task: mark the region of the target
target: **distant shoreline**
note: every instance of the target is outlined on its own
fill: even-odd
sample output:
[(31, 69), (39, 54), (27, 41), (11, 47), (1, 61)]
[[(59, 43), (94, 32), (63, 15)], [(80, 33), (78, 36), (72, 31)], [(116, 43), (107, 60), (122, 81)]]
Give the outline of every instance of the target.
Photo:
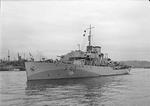
[(135, 68), (142, 69), (150, 69), (150, 67), (132, 67), (132, 69), (137, 69)]
[[(150, 67), (132, 67), (132, 69), (150, 69)], [(18, 71), (16, 72), (23, 71), (27, 71), (25, 70), (1, 70), (0, 68), (0, 72), (8, 71), (12, 72), (13, 71)]]
[[(120, 63), (122, 63), (126, 65), (130, 66), (134, 69), (135, 68), (137, 68), (150, 69), (150, 62), (148, 61), (140, 61), (134, 60), (136, 61), (132, 61), (128, 60), (130, 61), (120, 61)], [(10, 67), (9, 68), (6, 64), (3, 68), (1, 65), (0, 70), (1, 71), (25, 71), (25, 69), (23, 68), (20, 69), (20, 68), (14, 66)]]
[(148, 61), (119, 61), (122, 63), (126, 65), (128, 65), (132, 67), (133, 68), (141, 68), (150, 69), (150, 62)]
[(0, 68), (0, 71), (27, 71), (25, 70), (4, 70), (6, 69), (2, 70)]

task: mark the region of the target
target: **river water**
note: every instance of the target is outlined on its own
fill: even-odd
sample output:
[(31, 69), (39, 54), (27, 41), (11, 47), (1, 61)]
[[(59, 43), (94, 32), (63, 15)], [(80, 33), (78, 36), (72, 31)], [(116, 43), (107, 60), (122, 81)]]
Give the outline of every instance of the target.
[(31, 81), (27, 82), (26, 75), (25, 71), (20, 71), (0, 72), (0, 105), (3, 106), (150, 106), (150, 69), (132, 69), (131, 73), (128, 75), (113, 76), (101, 77), (92, 78), (74, 79), (52, 80)]

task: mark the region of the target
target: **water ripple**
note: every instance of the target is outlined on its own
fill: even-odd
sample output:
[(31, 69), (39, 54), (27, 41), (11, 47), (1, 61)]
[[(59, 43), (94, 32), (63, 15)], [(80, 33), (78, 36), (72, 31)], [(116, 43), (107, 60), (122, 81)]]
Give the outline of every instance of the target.
[(130, 75), (113, 76), (105, 77), (88, 78), (78, 79), (72, 79), (50, 80), (30, 81), (26, 82), (26, 76), (25, 72), (0, 72), (0, 76), (3, 76), (0, 80), (1, 81), (0, 92), (1, 99), (0, 104), (2, 104), (2, 106), (139, 106), (143, 105), (145, 106), (149, 106), (150, 102), (150, 80), (149, 76), (150, 74), (150, 70), (138, 69), (133, 69)]

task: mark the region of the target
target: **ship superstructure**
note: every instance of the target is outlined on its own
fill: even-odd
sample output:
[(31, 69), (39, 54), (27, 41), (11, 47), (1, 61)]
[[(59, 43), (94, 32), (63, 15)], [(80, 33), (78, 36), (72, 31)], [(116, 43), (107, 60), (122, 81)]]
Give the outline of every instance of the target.
[(61, 56), (60, 55), (60, 59), (56, 61), (42, 62), (34, 62), (36, 61), (31, 62), (27, 62), (25, 63), (27, 75), (27, 80), (48, 79), (52, 79), (69, 78), (75, 78), (88, 77), (92, 77), (108, 75), (115, 75), (128, 74), (131, 68), (128, 66), (121, 64), (117, 62), (112, 61), (108, 56), (104, 56), (104, 55), (101, 51), (101, 47), (99, 46), (95, 46), (91, 45), (91, 29), (93, 28), (95, 28), (90, 25), (91, 26), (84, 31), (85, 32), (89, 31), (88, 40), (88, 45), (85, 52), (80, 50), (76, 50)]

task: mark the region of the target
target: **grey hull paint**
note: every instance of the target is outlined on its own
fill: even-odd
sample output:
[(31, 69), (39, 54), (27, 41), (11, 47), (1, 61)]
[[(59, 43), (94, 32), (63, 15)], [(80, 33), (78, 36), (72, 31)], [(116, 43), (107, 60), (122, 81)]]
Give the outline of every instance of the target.
[(61, 64), (47, 63), (41, 62), (43, 63), (37, 62), (26, 62), (25, 65), (26, 66), (27, 80), (32, 80), (49, 79), (54, 79), (71, 78), (76, 78), (93, 77), (104, 76), (113, 75), (117, 75), (128, 74), (130, 70), (131, 69), (114, 70), (110, 67), (94, 66), (82, 65), (82, 66), (70, 64)]

